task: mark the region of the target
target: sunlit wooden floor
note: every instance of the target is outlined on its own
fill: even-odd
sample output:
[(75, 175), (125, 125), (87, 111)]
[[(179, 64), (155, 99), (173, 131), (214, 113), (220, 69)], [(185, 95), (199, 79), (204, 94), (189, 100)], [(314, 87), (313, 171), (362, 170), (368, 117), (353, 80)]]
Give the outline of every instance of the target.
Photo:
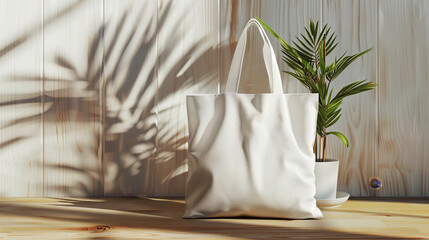
[(343, 206), (336, 208), (323, 210), (325, 218), (321, 220), (284, 220), (239, 218), (192, 220), (180, 219), (184, 209), (184, 201), (176, 199), (136, 198), (113, 198), (91, 199), (69, 198), (0, 198), (0, 239), (394, 239), (429, 238), (429, 200), (409, 200), (405, 201), (395, 200), (350, 200)]

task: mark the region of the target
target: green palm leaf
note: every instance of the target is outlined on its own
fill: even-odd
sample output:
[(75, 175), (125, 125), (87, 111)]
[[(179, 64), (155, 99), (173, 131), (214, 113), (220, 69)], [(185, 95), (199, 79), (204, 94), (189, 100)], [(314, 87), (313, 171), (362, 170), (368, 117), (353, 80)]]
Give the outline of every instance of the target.
[[(362, 52), (349, 55), (343, 54), (339, 58), (335, 57), (332, 63), (326, 64), (327, 56), (333, 52), (338, 45), (337, 38), (334, 32), (331, 32), (331, 28), (325, 25), (319, 30), (319, 22), (315, 23), (310, 19), (308, 28), (304, 28), (304, 33), (296, 37), (296, 41), (292, 41), (292, 45), (289, 44), (264, 22), (258, 18), (258, 20), (280, 43), (282, 47), (281, 51), (283, 55), (282, 59), (288, 66), (290, 70), (285, 72), (296, 79), (311, 92), (319, 94), (319, 106), (316, 131), (318, 136), (322, 138), (326, 142), (327, 135), (334, 135), (340, 139), (346, 146), (349, 146), (349, 141), (342, 133), (335, 131), (327, 131), (327, 128), (331, 127), (341, 119), (341, 107), (344, 98), (374, 89), (377, 85), (366, 80), (356, 81), (345, 86), (333, 97), (333, 91), (330, 87), (331, 82), (335, 79), (356, 60), (373, 49), (371, 48)], [(327, 150), (323, 148), (323, 154)]]
[(349, 142), (348, 140), (342, 133), (338, 132), (327, 132), (326, 135), (332, 135), (330, 134), (337, 136), (344, 144), (344, 145), (348, 147), (349, 146)]

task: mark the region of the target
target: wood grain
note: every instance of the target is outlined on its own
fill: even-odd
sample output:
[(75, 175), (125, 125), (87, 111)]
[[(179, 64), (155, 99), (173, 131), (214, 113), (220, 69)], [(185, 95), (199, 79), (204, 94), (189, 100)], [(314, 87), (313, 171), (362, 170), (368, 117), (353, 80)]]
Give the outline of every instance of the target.
[(380, 98), (378, 107), (379, 131), (378, 175), (383, 179), (383, 187), (380, 191), (380, 196), (429, 196), (429, 166), (428, 162), (429, 154), (429, 113), (427, 105), (429, 98), (427, 91), (429, 87), (429, 18), (426, 14), (429, 10), (429, 3), (423, 0), (407, 1), (396, 0), (392, 1), (379, 0), (379, 57), (378, 61), (379, 69), (379, 94)]
[(18, 0), (16, 1), (0, 1), (0, 28), (2, 33), (0, 37), (0, 197), (7, 196), (24, 196), (28, 197), (43, 196), (42, 137), (41, 133), (42, 123), (42, 103), (41, 99), (42, 89), (42, 0)]
[[(327, 157), (340, 160), (338, 189), (349, 193), (353, 196), (367, 196), (376, 194), (370, 186), (370, 179), (377, 174), (377, 147), (378, 143), (377, 132), (377, 91), (372, 91), (353, 96), (345, 99), (342, 106), (342, 118), (327, 131), (338, 131), (344, 133), (349, 140), (350, 144), (348, 148), (335, 136), (328, 137), (327, 148)], [(377, 1), (367, 0), (352, 1), (326, 0), (323, 5), (323, 24), (327, 24), (332, 27), (331, 31), (336, 32), (338, 44), (337, 48), (328, 58), (328, 64), (333, 60), (334, 56), (340, 56), (345, 52), (353, 54), (373, 47), (373, 51), (365, 55), (354, 63), (335, 80), (331, 84), (335, 94), (344, 86), (353, 82), (366, 79), (371, 82), (377, 83), (377, 71), (376, 67), (377, 59)]]
[(242, 218), (198, 219), (193, 220), (181, 219), (185, 207), (182, 199), (138, 198), (107, 198), (99, 199), (77, 198), (5, 198), (0, 200), (0, 236), (9, 239), (97, 239), (101, 238), (110, 239), (406, 239), (429, 238), (429, 231), (427, 224), (429, 217), (429, 200), (412, 201), (372, 200), (350, 200), (338, 208), (322, 210), (324, 215), (324, 219), (312, 220), (254, 219)]
[(157, 6), (156, 1), (148, 0), (143, 1), (135, 0), (122, 1), (108, 0), (105, 4), (105, 20), (104, 37), (105, 47), (104, 54), (105, 70), (104, 77), (106, 82), (105, 93), (105, 105), (104, 126), (105, 136), (104, 159), (104, 186), (105, 196), (127, 196), (150, 195), (154, 193), (155, 162), (157, 127), (156, 105), (157, 87), (156, 77), (157, 71)]
[[(101, 135), (100, 100), (99, 96), (103, 48), (102, 43), (102, 1), (70, 1), (44, 0), (44, 46), (43, 50), (44, 58), (44, 103), (52, 105), (49, 109), (45, 109), (44, 120), (44, 196), (102, 196), (101, 174), (100, 139)], [(51, 23), (49, 20), (55, 17), (59, 18)], [(67, 13), (66, 9), (71, 9)]]
[(187, 127), (185, 98), (188, 93), (218, 93), (219, 80), (218, 17), (218, 1), (206, 0), (197, 1), (187, 0), (180, 1), (170, 0), (159, 0), (158, 5), (158, 38), (157, 42), (158, 54), (158, 94), (157, 98), (158, 130), (156, 149), (155, 196), (183, 196), (185, 189), (187, 165), (186, 166), (187, 138), (188, 132)]

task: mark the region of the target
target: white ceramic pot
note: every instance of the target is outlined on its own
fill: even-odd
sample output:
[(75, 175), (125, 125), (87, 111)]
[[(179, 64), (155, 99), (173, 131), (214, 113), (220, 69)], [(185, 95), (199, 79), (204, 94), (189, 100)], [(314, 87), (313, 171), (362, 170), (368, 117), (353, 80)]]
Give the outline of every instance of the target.
[(316, 188), (316, 192), (315, 199), (336, 199), (337, 185), (339, 162), (340, 161), (327, 158), (325, 162), (316, 162), (315, 166)]

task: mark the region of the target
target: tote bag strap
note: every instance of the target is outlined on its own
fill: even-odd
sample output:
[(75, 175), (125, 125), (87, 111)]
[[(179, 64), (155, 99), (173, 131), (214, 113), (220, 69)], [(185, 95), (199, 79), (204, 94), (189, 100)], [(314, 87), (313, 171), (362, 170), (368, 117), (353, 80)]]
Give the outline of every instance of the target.
[(271, 93), (275, 93), (278, 94), (283, 93), (282, 82), (278, 65), (273, 49), (268, 37), (265, 32), (262, 25), (255, 19), (253, 18), (249, 20), (239, 39), (232, 61), (226, 85), (225, 93), (238, 93), (239, 86), (243, 63), (246, 46), (247, 38), (247, 32), (251, 25), (255, 25), (261, 35), (264, 42), (263, 49), (263, 56), (266, 68), (270, 82), (270, 87)]

